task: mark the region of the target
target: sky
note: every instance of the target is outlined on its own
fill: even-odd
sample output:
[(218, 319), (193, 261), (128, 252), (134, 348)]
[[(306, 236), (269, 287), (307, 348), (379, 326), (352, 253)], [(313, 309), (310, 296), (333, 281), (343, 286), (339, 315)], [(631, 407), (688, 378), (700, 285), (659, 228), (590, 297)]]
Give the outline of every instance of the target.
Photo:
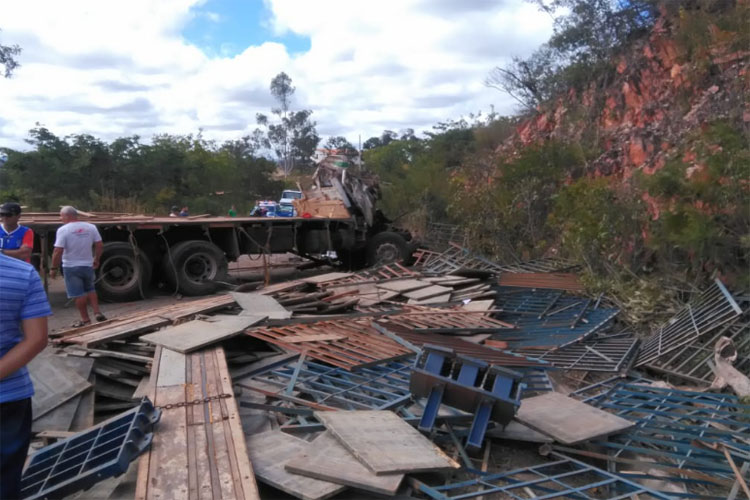
[(147, 141), (155, 134), (202, 134), (205, 138), (220, 141), (239, 138), (254, 131), (256, 113), (268, 114), (275, 103), (269, 89), (271, 78), (283, 71), (290, 76), (296, 89), (291, 109), (311, 109), (320, 137), (343, 136), (355, 145), (386, 130), (414, 129), (419, 134), (440, 122), (494, 109), (499, 114), (513, 114), (516, 105), (512, 98), (483, 84), (488, 73), (514, 56), (526, 56), (549, 38), (553, 26), (549, 16), (524, 0), (112, 0), (27, 0), (0, 2), (0, 45), (21, 45), (20, 65), (9, 80), (0, 78), (0, 147), (27, 150), (28, 131), (39, 123), (58, 135), (87, 134), (109, 141), (118, 137), (138, 135)]

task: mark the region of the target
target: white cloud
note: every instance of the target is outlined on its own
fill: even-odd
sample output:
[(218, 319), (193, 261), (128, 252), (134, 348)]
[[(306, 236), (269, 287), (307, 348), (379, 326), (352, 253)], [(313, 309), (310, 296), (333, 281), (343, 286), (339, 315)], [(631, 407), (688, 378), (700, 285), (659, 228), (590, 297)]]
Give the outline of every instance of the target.
[[(481, 83), (490, 70), (513, 55), (526, 55), (549, 37), (550, 19), (523, 0), (384, 0), (368, 3), (345, 0), (263, 0), (271, 12), (270, 25), (277, 34), (291, 33), (311, 38), (310, 51), (291, 55), (284, 45), (268, 41), (230, 57), (232, 41), (228, 39), (222, 52), (209, 56), (183, 39), (180, 31), (197, 16), (196, 9), (204, 0), (73, 0), (66, 2), (47, 0), (0, 3), (0, 43), (22, 45), (21, 65), (12, 79), (0, 79), (0, 146), (23, 147), (27, 131), (39, 121), (57, 134), (88, 133), (107, 139), (134, 134), (149, 137), (155, 133), (194, 133), (203, 127), (204, 136), (220, 140), (238, 137), (253, 130), (255, 113), (268, 111), (273, 102), (267, 88), (272, 77), (282, 70), (288, 72), (297, 88), (295, 106), (313, 109), (320, 135), (344, 135), (354, 142), (360, 133), (363, 140), (386, 129), (425, 129), (438, 122), (495, 106), (500, 113), (512, 112), (512, 100)], [(203, 13), (203, 22), (220, 22), (223, 13)]]

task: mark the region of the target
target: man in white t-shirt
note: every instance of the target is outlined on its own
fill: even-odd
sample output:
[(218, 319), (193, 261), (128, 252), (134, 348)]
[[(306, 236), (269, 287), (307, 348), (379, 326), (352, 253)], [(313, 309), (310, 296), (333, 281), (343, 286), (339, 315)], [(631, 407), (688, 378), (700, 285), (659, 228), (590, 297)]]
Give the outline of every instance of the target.
[(103, 247), (102, 239), (95, 225), (78, 220), (78, 212), (73, 206), (66, 206), (61, 209), (60, 216), (64, 224), (57, 231), (52, 260), (50, 276), (54, 279), (61, 263), (68, 298), (73, 298), (82, 319), (71, 326), (80, 327), (91, 323), (88, 313), (88, 306), (90, 302), (96, 321), (104, 321), (108, 319), (101, 313), (95, 288), (95, 271), (98, 267)]

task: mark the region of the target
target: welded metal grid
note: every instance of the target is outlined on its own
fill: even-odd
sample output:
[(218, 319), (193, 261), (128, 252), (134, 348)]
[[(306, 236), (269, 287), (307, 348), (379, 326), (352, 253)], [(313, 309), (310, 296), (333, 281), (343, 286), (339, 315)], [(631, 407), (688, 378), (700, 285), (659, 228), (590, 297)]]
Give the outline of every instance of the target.
[(432, 310), (428, 312), (405, 312), (387, 316), (387, 321), (418, 332), (431, 333), (462, 334), (470, 334), (501, 331), (516, 328), (512, 325), (489, 317), (489, 313), (484, 313), (477, 311), (454, 310), (438, 311)]
[(714, 283), (698, 297), (693, 302), (689, 303), (672, 318), (659, 328), (658, 332), (643, 342), (636, 362), (636, 366), (656, 363), (665, 356), (707, 334), (726, 323), (735, 319), (743, 312), (735, 300), (720, 280), (716, 279)]
[(624, 375), (616, 375), (593, 383), (583, 387), (569, 394), (569, 396), (580, 400), (585, 403), (596, 405), (596, 401), (606, 397), (610, 391), (619, 386), (625, 384), (650, 384), (655, 381), (638, 372), (632, 371)]
[(356, 373), (310, 361), (292, 361), (285, 366), (251, 377), (253, 381), (276, 387), (287, 394), (302, 393), (310, 395), (316, 404), (330, 406), (347, 410), (378, 410), (391, 409), (408, 402), (410, 394), (409, 387), (410, 368), (414, 357), (405, 360), (388, 362), (361, 369)]
[(537, 290), (525, 288), (499, 286), (494, 288), (498, 291), (496, 298), (496, 306), (502, 309), (504, 314), (518, 314), (539, 317), (543, 317), (546, 313), (554, 311), (563, 307), (570, 307), (569, 304), (574, 303), (583, 302), (583, 299), (571, 298), (564, 304), (555, 307), (557, 303), (564, 295), (564, 291), (547, 289), (541, 290)]
[(87, 430), (39, 450), (30, 456), (22, 477), (21, 496), (25, 499), (48, 498), (61, 498), (82, 489), (86, 489), (102, 479), (124, 473), (127, 469), (130, 462), (148, 448), (152, 440), (152, 426), (160, 419), (161, 411), (155, 408), (148, 398), (144, 398), (139, 406)]
[(618, 313), (619, 309), (599, 308), (590, 308), (591, 302), (587, 300), (575, 303), (571, 307), (548, 314), (542, 317), (503, 315), (501, 319), (517, 326), (518, 330), (509, 330), (493, 334), (492, 339), (507, 342), (509, 349), (537, 349), (543, 353), (551, 349), (562, 347), (587, 338), (607, 326)]
[(603, 498), (614, 499), (630, 498), (653, 499), (667, 499), (671, 497), (614, 474), (556, 452), (551, 452), (554, 461), (530, 467), (499, 473), (485, 475), (469, 480), (432, 486), (417, 480), (411, 480), (416, 489), (436, 500), (452, 500), (478, 498), (500, 498), (501, 494), (514, 499), (545, 499), (552, 498), (599, 499)]
[(609, 372), (618, 372), (627, 371), (634, 360), (636, 355), (639, 341), (636, 337), (622, 336), (600, 339), (593, 339), (571, 344), (559, 349), (551, 349), (541, 353), (535, 349), (516, 349), (515, 352), (532, 356), (549, 362), (555, 367), (564, 369)]
[(750, 322), (744, 322), (742, 317), (740, 322), (733, 322), (725, 325), (713, 335), (701, 337), (690, 343), (646, 365), (648, 368), (700, 385), (710, 385), (715, 377), (712, 367), (714, 358), (714, 347), (719, 338), (725, 336), (732, 340), (737, 351), (737, 359), (733, 366), (742, 373), (750, 373)]
[(611, 451), (612, 456), (618, 457), (625, 453), (634, 453), (653, 458), (656, 463), (731, 477), (733, 472), (723, 452), (710, 446), (725, 447), (736, 463), (750, 460), (750, 406), (741, 404), (739, 398), (730, 394), (707, 393), (638, 385), (619, 385), (604, 396), (592, 402), (598, 407), (609, 410), (636, 423), (635, 427), (626, 432), (595, 443)]

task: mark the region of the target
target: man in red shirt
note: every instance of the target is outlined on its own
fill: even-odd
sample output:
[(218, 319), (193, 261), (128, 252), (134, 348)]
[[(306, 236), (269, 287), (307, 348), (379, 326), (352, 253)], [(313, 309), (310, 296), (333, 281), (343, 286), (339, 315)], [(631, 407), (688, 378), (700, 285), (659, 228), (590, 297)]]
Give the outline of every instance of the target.
[(18, 203), (8, 202), (0, 205), (0, 252), (8, 256), (29, 262), (33, 250), (34, 242), (34, 235), (32, 230), (18, 223), (21, 213), (21, 207)]

